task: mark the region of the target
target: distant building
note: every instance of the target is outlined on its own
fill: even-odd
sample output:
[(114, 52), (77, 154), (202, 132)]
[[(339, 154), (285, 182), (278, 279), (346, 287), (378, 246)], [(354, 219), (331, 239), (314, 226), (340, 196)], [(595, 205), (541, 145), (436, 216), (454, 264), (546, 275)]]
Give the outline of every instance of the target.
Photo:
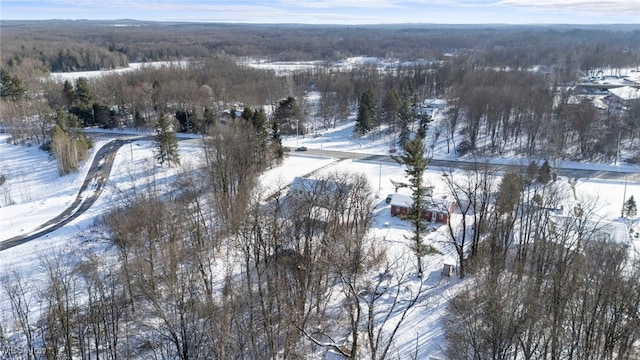
[(635, 103), (640, 102), (640, 89), (632, 86), (623, 86), (621, 87), (609, 89), (609, 92), (611, 100), (616, 102), (622, 106), (628, 107)]
[[(441, 197), (425, 196), (424, 199), (424, 209), (422, 213), (422, 218), (427, 221), (445, 224), (449, 222), (450, 215), (454, 210), (455, 203), (450, 199), (445, 196)], [(404, 216), (408, 214), (413, 204), (413, 198), (410, 194), (394, 193), (390, 202), (392, 216)]]

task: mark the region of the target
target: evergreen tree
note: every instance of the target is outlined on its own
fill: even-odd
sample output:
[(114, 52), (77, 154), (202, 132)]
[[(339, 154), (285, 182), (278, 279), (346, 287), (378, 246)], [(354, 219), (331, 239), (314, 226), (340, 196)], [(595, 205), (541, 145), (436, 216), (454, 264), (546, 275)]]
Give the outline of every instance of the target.
[(356, 119), (355, 132), (360, 135), (364, 135), (371, 131), (374, 125), (375, 121), (375, 110), (374, 97), (373, 92), (369, 89), (362, 94), (360, 99), (357, 118)]
[(207, 134), (208, 129), (210, 126), (214, 126), (216, 124), (216, 120), (215, 113), (208, 107), (207, 106), (204, 110), (203, 117), (203, 121), (201, 125), (201, 129), (200, 130), (202, 134)]
[(0, 70), (0, 97), (7, 97), (14, 101), (24, 96), (26, 92), (26, 86), (18, 76), (9, 74), (8, 71)]
[(411, 249), (415, 254), (417, 262), (418, 273), (422, 276), (423, 272), (422, 263), (422, 257), (434, 251), (433, 248), (424, 243), (423, 238), (426, 234), (428, 229), (423, 220), (423, 216), (425, 203), (426, 188), (423, 183), (423, 175), (428, 166), (430, 159), (425, 156), (425, 144), (419, 136), (412, 140), (405, 142), (404, 153), (401, 157), (394, 157), (395, 161), (407, 167), (405, 171), (409, 179), (410, 186), (409, 187), (412, 191), (412, 197), (413, 203), (407, 215), (412, 224), (413, 229), (413, 233), (410, 239), (412, 242)]
[(624, 207), (624, 211), (623, 211), (626, 216), (626, 217), (631, 218), (635, 217), (637, 213), (637, 205), (633, 195), (631, 195), (629, 199), (625, 202)]
[(296, 128), (299, 127), (303, 119), (303, 115), (298, 102), (295, 97), (290, 96), (280, 101), (273, 114), (273, 120), (279, 123), (279, 126), (283, 129), (288, 133), (290, 129), (296, 129), (296, 132), (300, 131)]
[(552, 177), (550, 163), (546, 160), (545, 160), (541, 167), (538, 169), (537, 182), (542, 184), (546, 184), (551, 181)]
[(197, 133), (198, 130), (197, 127), (198, 118), (193, 111), (185, 110), (178, 110), (175, 112), (175, 116), (178, 122), (179, 126), (179, 132), (190, 133)]
[(96, 125), (95, 114), (93, 106), (93, 96), (88, 79), (84, 77), (81, 77), (75, 80), (75, 86), (72, 93), (69, 87), (70, 84), (64, 84), (63, 89), (65, 100), (70, 103), (71, 106), (69, 112), (77, 116), (82, 122), (84, 126), (92, 126)]
[(91, 90), (88, 79), (84, 77), (79, 77), (75, 82), (75, 99), (84, 105), (90, 105), (93, 99), (93, 95)]
[(172, 130), (168, 120), (164, 114), (160, 114), (158, 122), (156, 126), (155, 142), (156, 148), (156, 158), (162, 166), (166, 161), (169, 167), (171, 163), (180, 164), (180, 160), (179, 155), (177, 141), (175, 134)]
[(410, 125), (413, 120), (412, 112), (409, 101), (405, 98), (400, 106), (398, 118), (399, 117), (400, 132), (398, 138), (398, 145), (400, 148), (404, 148), (404, 144), (409, 140), (411, 131), (410, 130)]
[(259, 109), (254, 111), (248, 110), (251, 114), (250, 119), (249, 119), (255, 130), (259, 136), (263, 139), (267, 139), (268, 129), (268, 122), (267, 117), (263, 109)]
[(71, 107), (74, 103), (76, 99), (76, 94), (73, 86), (69, 80), (65, 80), (65, 81), (63, 85), (63, 92), (66, 108)]
[(384, 120), (389, 124), (391, 132), (395, 132), (395, 127), (399, 114), (399, 110), (401, 105), (397, 95), (393, 88), (387, 92), (382, 105), (382, 115), (384, 116)]
[(283, 149), (281, 137), (277, 122), (272, 122), (271, 142), (271, 146), (274, 154), (274, 158), (278, 161), (283, 159), (284, 155), (284, 149)]
[(519, 202), (525, 184), (525, 180), (520, 174), (513, 172), (507, 172), (503, 177), (500, 183), (496, 199), (496, 210), (498, 215), (509, 214), (514, 212)]
[(536, 176), (539, 176), (539, 169), (535, 161), (532, 160), (529, 164), (526, 170), (525, 176), (526, 176), (524, 180), (527, 185), (529, 185), (533, 183), (536, 178)]
[(251, 135), (251, 140), (255, 149), (255, 156), (254, 158), (261, 167), (270, 161), (270, 157), (266, 150), (268, 145), (269, 137), (267, 126), (267, 119), (266, 115), (262, 109), (254, 111), (246, 106), (243, 111), (242, 117), (246, 122), (250, 124), (254, 134)]

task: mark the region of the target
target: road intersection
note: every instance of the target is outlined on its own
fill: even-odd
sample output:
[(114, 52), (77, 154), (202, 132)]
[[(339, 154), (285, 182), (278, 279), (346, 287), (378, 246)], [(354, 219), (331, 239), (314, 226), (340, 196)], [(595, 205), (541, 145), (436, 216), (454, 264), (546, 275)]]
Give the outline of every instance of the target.
[[(140, 136), (104, 133), (104, 136), (119, 137), (102, 146), (96, 153), (91, 166), (79, 191), (73, 203), (60, 214), (32, 231), (28, 234), (16, 236), (5, 240), (0, 240), (0, 251), (14, 247), (39, 238), (61, 228), (89, 209), (99, 197), (111, 172), (116, 153), (123, 145), (139, 140), (152, 140), (152, 136), (146, 135)], [(558, 175), (573, 178), (586, 178), (609, 179), (631, 181), (640, 181), (640, 171), (625, 172), (615, 171), (611, 167), (607, 170), (586, 169), (568, 166), (555, 169)], [(495, 164), (463, 160), (430, 159), (429, 169), (439, 169), (446, 173), (452, 169), (474, 170), (487, 165), (497, 172), (505, 172), (509, 170), (525, 170), (527, 165), (522, 164)], [(393, 163), (397, 162), (389, 155), (377, 155), (321, 149), (308, 149), (303, 154), (297, 154), (293, 156), (304, 156), (325, 157), (381, 163)], [(178, 138), (179, 141), (202, 141), (197, 139)]]

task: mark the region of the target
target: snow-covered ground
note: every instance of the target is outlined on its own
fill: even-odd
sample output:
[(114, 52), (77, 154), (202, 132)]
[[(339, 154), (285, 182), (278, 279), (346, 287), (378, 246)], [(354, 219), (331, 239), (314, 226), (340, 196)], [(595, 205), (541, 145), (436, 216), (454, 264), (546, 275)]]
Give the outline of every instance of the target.
[[(64, 227), (43, 238), (0, 252), (0, 276), (16, 271), (29, 280), (36, 292), (44, 274), (38, 265), (44, 255), (58, 254), (70, 259), (80, 258), (90, 252), (104, 251), (105, 242), (87, 241), (97, 218), (120, 201), (127, 190), (152, 185), (161, 191), (173, 181), (181, 169), (156, 166), (153, 156), (153, 142), (140, 140), (121, 148), (116, 157), (111, 175), (100, 198), (89, 210)], [(6, 135), (0, 136), (0, 172), (5, 175), (6, 181), (0, 188), (0, 241), (21, 234), (27, 233), (59, 213), (73, 201), (97, 148), (109, 140), (107, 133), (98, 138), (89, 158), (77, 173), (61, 177), (57, 173), (55, 161), (39, 149), (8, 144)], [(338, 171), (351, 171), (365, 174), (377, 198), (371, 237), (382, 246), (386, 247), (391, 257), (405, 256), (409, 253), (406, 236), (409, 232), (409, 224), (390, 215), (390, 208), (384, 201), (386, 195), (395, 191), (390, 179), (399, 180), (404, 178), (404, 169), (400, 165), (356, 160), (339, 160), (324, 156), (312, 156), (302, 152), (290, 152), (282, 165), (267, 171), (261, 178), (265, 198), (277, 190), (286, 188), (294, 177)], [(400, 330), (395, 344), (400, 358), (407, 358), (418, 350), (418, 358), (444, 358), (444, 331), (441, 325), (447, 302), (461, 284), (456, 278), (442, 278), (440, 274), (444, 262), (452, 257), (454, 251), (446, 246), (444, 228), (434, 228), (427, 241), (433, 244), (444, 254), (427, 256), (425, 262), (427, 277), (425, 283), (432, 288), (424, 305), (414, 309), (409, 319)], [(374, 154), (387, 154), (392, 139), (382, 136), (359, 140), (353, 136), (353, 120), (320, 132), (321, 136), (291, 136), (283, 138), (284, 145), (293, 148), (301, 146), (318, 149), (349, 151)], [(623, 196), (640, 199), (640, 183), (629, 181), (578, 179), (575, 185), (577, 196), (597, 198), (600, 205), (598, 212), (603, 220), (614, 221), (619, 219)], [(179, 142), (183, 169), (193, 168), (201, 158), (201, 149), (197, 140)], [(425, 181), (443, 191), (442, 171), (430, 170), (425, 175)], [(0, 296), (0, 321), (8, 323), (11, 319), (11, 308), (7, 299)], [(452, 158), (453, 154), (446, 152), (446, 145), (438, 142), (434, 148), (434, 158)], [(586, 168), (595, 168), (603, 165), (581, 164)], [(494, 159), (499, 162), (511, 159)], [(637, 239), (634, 244), (640, 250)], [(416, 337), (420, 339), (416, 348)]]
[(431, 63), (425, 60), (407, 61), (400, 61), (396, 59), (384, 59), (376, 57), (358, 56), (332, 62), (322, 61), (273, 61), (262, 59), (245, 58), (237, 62), (241, 65), (257, 69), (270, 70), (274, 72), (277, 76), (282, 76), (301, 71), (316, 71), (321, 70), (335, 72), (348, 72), (358, 68), (369, 67), (374, 67), (379, 71), (392, 71), (401, 67), (409, 67), (418, 64), (426, 64)]
[[(105, 252), (107, 242), (97, 240), (94, 224), (99, 217), (122, 200), (131, 189), (140, 189), (152, 185), (159, 191), (165, 191), (181, 171), (192, 170), (201, 159), (201, 149), (198, 141), (180, 141), (179, 146), (183, 166), (179, 168), (158, 167), (153, 158), (153, 143), (140, 140), (121, 148), (115, 159), (112, 172), (99, 199), (89, 210), (64, 227), (42, 238), (0, 252), (0, 276), (16, 272), (28, 280), (35, 295), (42, 285), (43, 271), (39, 265), (43, 257), (56, 254), (72, 262), (90, 253)], [(0, 241), (22, 234), (27, 234), (63, 211), (75, 198), (97, 149), (114, 137), (145, 135), (133, 132), (111, 135), (96, 129), (96, 145), (78, 172), (62, 177), (58, 175), (55, 160), (37, 148), (7, 144), (7, 136), (0, 134), (0, 173), (6, 180), (0, 187)], [(390, 215), (390, 208), (383, 199), (395, 190), (390, 180), (402, 180), (405, 176), (403, 167), (397, 164), (355, 160), (338, 160), (325, 155), (313, 156), (303, 152), (291, 152), (280, 166), (268, 170), (261, 178), (264, 198), (286, 187), (297, 176), (312, 176), (328, 172), (345, 171), (362, 173), (367, 177), (376, 197), (375, 215), (370, 235), (377, 244), (386, 248), (391, 258), (407, 257), (408, 262), (412, 261), (406, 237), (409, 233), (409, 224)], [(440, 274), (444, 262), (455, 258), (453, 250), (447, 246), (445, 228), (435, 226), (426, 240), (441, 251), (443, 255), (430, 255), (425, 258), (425, 284), (431, 288), (424, 304), (415, 308), (398, 333), (395, 343), (397, 358), (439, 359), (444, 357), (445, 338), (442, 323), (448, 301), (462, 284), (457, 278), (443, 278)], [(304, 145), (310, 149), (344, 151), (368, 154), (388, 154), (396, 139), (383, 130), (363, 138), (354, 137), (352, 121), (338, 123), (337, 128), (319, 129), (308, 135), (283, 137), (283, 145), (293, 149)], [(640, 199), (640, 181), (577, 179), (574, 183), (576, 198), (597, 199), (599, 216), (601, 221), (619, 221), (623, 201), (630, 196)], [(327, 65), (319, 62), (297, 63), (278, 63), (247, 61), (244, 65), (283, 72), (329, 65), (338, 71), (372, 64), (392, 68), (400, 64), (392, 61), (382, 62), (378, 58), (358, 57)], [(135, 70), (147, 66), (185, 66), (186, 62), (131, 63), (129, 68), (107, 71), (51, 74), (51, 78), (61, 81)], [(436, 140), (433, 134), (443, 116), (436, 110), (433, 114), (434, 121), (427, 135), (427, 144), (433, 146), (431, 155), (437, 159), (456, 159), (452, 144), (449, 152), (445, 137)], [(558, 164), (575, 168), (640, 173), (638, 165), (625, 165), (563, 162)], [(436, 187), (436, 193), (444, 191), (442, 170), (433, 169), (426, 171), (425, 182)], [(9, 301), (0, 290), (0, 323), (13, 324)], [(526, 164), (533, 159), (505, 157), (484, 159), (496, 164), (511, 163)], [(624, 222), (638, 229), (638, 218)], [(632, 246), (640, 252), (640, 241), (635, 237)], [(567, 178), (559, 178), (565, 187), (572, 188)], [(454, 216), (451, 221), (460, 221)]]
[(183, 68), (189, 65), (189, 61), (183, 60), (181, 61), (164, 61), (152, 62), (130, 63), (128, 67), (111, 70), (82, 71), (72, 72), (54, 72), (49, 75), (49, 79), (60, 82), (68, 80), (72, 82), (81, 77), (88, 78), (88, 79), (101, 77), (106, 75), (119, 74), (142, 69), (147, 68), (155, 68), (155, 69), (163, 67), (179, 67)]

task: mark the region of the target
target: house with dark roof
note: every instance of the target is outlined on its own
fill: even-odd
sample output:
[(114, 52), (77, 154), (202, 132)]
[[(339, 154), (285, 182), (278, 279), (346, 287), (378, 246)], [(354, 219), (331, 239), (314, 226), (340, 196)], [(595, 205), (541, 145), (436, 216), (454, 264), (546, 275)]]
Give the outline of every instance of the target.
[[(424, 202), (424, 206), (422, 214), (422, 218), (427, 221), (445, 224), (449, 222), (450, 214), (453, 213), (455, 205), (454, 201), (443, 195), (441, 196), (426, 196), (423, 198)], [(390, 203), (392, 216), (405, 216), (409, 213), (413, 203), (413, 199), (410, 194), (396, 193), (392, 197)]]

